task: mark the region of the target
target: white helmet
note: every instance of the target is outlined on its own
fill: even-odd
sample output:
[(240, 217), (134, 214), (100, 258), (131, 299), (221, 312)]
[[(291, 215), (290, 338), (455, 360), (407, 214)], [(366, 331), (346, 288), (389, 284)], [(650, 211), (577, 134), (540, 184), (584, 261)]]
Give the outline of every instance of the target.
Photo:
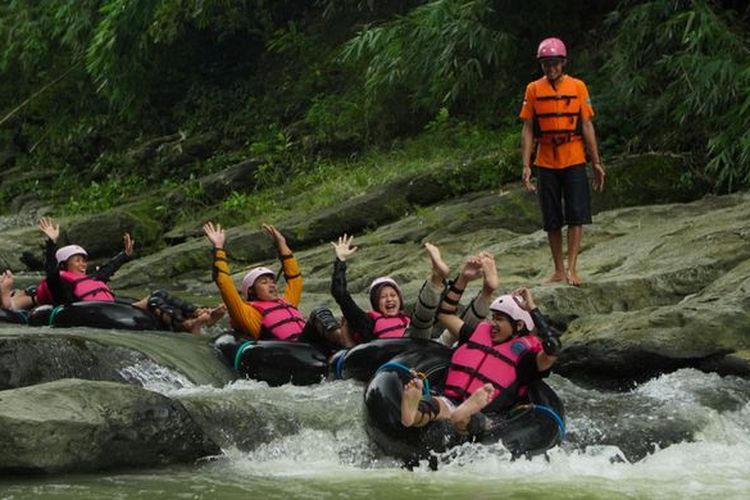
[(270, 275), (275, 277), (275, 272), (268, 268), (264, 267), (257, 267), (250, 270), (244, 277), (242, 281), (241, 287), (242, 293), (243, 298), (248, 299), (248, 291), (254, 284), (257, 279), (262, 276), (266, 275)]
[(86, 250), (82, 247), (78, 245), (67, 245), (57, 250), (55, 255), (58, 265), (59, 265), (65, 262), (71, 257), (75, 255), (82, 255), (88, 257)]
[(531, 332), (535, 326), (530, 314), (519, 306), (512, 295), (508, 294), (499, 297), (492, 302), (490, 306), (491, 311), (503, 313), (510, 317), (514, 321), (522, 321), (525, 325), (528, 331)]

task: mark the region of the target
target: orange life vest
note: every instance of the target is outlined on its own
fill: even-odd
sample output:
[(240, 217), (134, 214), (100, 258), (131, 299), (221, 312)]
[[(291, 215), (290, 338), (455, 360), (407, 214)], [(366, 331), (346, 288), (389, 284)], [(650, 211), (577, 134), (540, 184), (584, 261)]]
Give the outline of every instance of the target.
[(536, 96), (533, 104), (534, 112), (534, 136), (540, 142), (550, 143), (554, 146), (573, 141), (582, 141), (582, 120), (581, 109), (583, 104), (580, 99), (574, 79), (565, 76), (555, 89), (551, 84), (538, 81), (534, 82)]

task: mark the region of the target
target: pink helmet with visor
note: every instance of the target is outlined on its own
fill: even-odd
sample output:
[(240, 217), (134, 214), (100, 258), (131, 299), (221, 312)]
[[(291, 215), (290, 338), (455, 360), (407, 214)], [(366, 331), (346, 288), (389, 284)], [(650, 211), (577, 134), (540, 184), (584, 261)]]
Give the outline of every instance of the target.
[(510, 317), (513, 321), (522, 321), (525, 325), (527, 330), (530, 332), (534, 329), (535, 325), (530, 314), (519, 306), (512, 295), (508, 294), (499, 297), (492, 302), (490, 306), (491, 311), (505, 314)]
[(262, 276), (266, 275), (270, 275), (275, 277), (275, 273), (271, 269), (264, 267), (257, 267), (250, 270), (244, 277), (242, 281), (241, 287), (242, 293), (243, 298), (248, 299), (248, 291), (254, 284), (257, 279)]
[(565, 44), (558, 38), (546, 38), (539, 44), (537, 52), (537, 59), (541, 60), (551, 58), (567, 58), (567, 53)]

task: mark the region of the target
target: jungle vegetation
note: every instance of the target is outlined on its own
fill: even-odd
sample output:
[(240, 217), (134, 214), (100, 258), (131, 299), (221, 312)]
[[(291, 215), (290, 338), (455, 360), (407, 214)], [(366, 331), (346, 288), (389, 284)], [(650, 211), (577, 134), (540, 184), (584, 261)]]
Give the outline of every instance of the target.
[[(333, 200), (351, 195), (404, 170), (429, 168), (436, 160), (485, 158), (477, 188), (488, 187), (519, 177), (517, 113), (526, 83), (540, 75), (534, 55), (538, 41), (550, 35), (564, 39), (569, 49), (568, 72), (587, 81), (597, 113), (596, 125), (604, 158), (622, 154), (659, 150), (684, 155), (693, 167), (689, 173), (711, 183), (717, 193), (750, 187), (750, 10), (746, 2), (711, 0), (538, 0), (379, 0), (77, 0), (6, 0), (0, 6), (0, 211), (11, 211), (12, 200), (32, 192), (70, 212), (100, 210), (148, 191), (182, 191), (193, 207), (202, 198), (197, 178), (248, 158), (263, 159), (248, 192), (236, 192), (221, 202), (220, 212), (248, 220), (254, 212), (271, 210), (292, 193), (317, 190), (315, 196)], [(188, 160), (143, 153), (176, 140)]]

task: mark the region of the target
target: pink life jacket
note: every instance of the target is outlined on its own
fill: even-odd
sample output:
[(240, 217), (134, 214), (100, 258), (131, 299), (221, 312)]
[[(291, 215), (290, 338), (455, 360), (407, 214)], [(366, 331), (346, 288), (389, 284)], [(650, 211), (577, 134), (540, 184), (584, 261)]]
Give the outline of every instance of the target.
[(273, 301), (252, 301), (248, 303), (259, 310), (263, 316), (261, 324), (263, 330), (274, 339), (288, 341), (296, 341), (302, 332), (306, 323), (304, 318), (297, 308), (282, 299), (278, 299)]
[(39, 305), (53, 304), (54, 302), (51, 292), (47, 284), (46, 279), (43, 279), (38, 285), (36, 291), (36, 300)]
[(535, 354), (542, 350), (541, 342), (537, 337), (530, 335), (511, 338), (501, 344), (494, 344), (491, 339), (491, 324), (483, 320), (477, 327), (467, 342), (458, 347), (452, 356), (445, 382), (444, 395), (459, 401), (465, 400), (486, 383), (491, 383), (495, 388), (492, 398), (493, 400), (506, 391), (514, 391), (518, 394), (526, 393), (526, 387), (517, 387), (517, 365), (521, 358), (530, 352)]
[(386, 316), (379, 312), (370, 310), (367, 314), (374, 322), (372, 334), (375, 338), (398, 338), (403, 337), (406, 329), (410, 323), (410, 318), (402, 313), (395, 316)]
[[(115, 302), (115, 297), (108, 285), (104, 282), (92, 278), (81, 273), (65, 271), (59, 271), (60, 279), (72, 285), (72, 292), (76, 301), (96, 301)], [(54, 301), (45, 278), (39, 285), (37, 289), (37, 302), (40, 304), (53, 304)]]

